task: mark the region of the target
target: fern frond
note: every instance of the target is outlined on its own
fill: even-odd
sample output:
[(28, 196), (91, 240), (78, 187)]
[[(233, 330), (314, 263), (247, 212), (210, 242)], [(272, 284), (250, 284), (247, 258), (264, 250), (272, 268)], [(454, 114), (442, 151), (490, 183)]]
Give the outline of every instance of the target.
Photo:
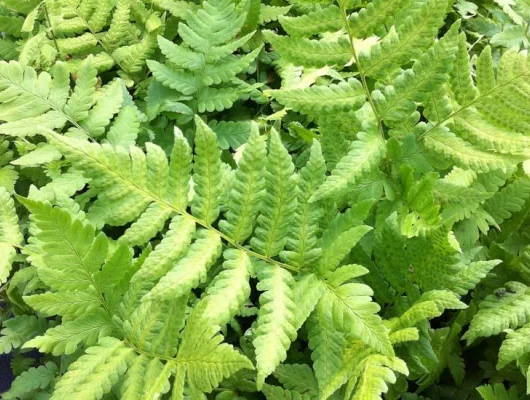
[(260, 297), (260, 308), (255, 338), (253, 342), (256, 352), (256, 358), (258, 374), (257, 382), (258, 388), (262, 386), (266, 377), (272, 373), (275, 369), (287, 356), (287, 351), (291, 343), (296, 337), (296, 331), (294, 327), (294, 315), (295, 307), (293, 290), (294, 280), (289, 272), (277, 266), (258, 265), (257, 270), (259, 279), (258, 290), (263, 292)]
[(391, 357), (380, 355), (369, 355), (361, 364), (359, 374), (358, 382), (354, 389), (354, 385), (351, 380), (349, 384), (350, 392), (354, 390), (352, 400), (379, 399), (381, 394), (388, 391), (387, 383), (395, 383), (397, 378), (395, 372), (398, 372), (406, 376), (409, 372), (405, 362), (396, 357)]
[(8, 400), (12, 400), (26, 396), (35, 390), (40, 389), (47, 389), (54, 380), (58, 370), (57, 365), (52, 362), (47, 362), (47, 363), (36, 368), (34, 367), (27, 370), (20, 375), (13, 381), (10, 389), (6, 392), (2, 394), (2, 398)]
[(177, 260), (186, 253), (196, 229), (195, 223), (190, 220), (177, 216), (172, 219), (169, 229), (165, 236), (155, 249), (146, 258), (138, 271), (131, 277), (131, 284), (126, 297), (126, 304), (129, 308), (128, 312), (135, 307), (140, 299), (153, 288), (157, 281), (167, 273), (174, 266), (175, 260)]
[[(123, 330), (128, 341), (134, 348), (149, 354), (156, 354), (162, 357), (171, 357), (175, 355), (181, 331), (184, 325), (185, 315), (188, 299), (188, 295), (182, 296), (156, 302), (147, 301), (143, 301), (128, 318), (123, 325)], [(167, 318), (169, 314), (172, 318)]]
[(419, 58), (432, 44), (433, 40), (442, 24), (446, 14), (447, 0), (432, 0), (422, 3), (419, 9), (410, 12), (402, 12), (393, 29), (382, 39), (380, 43), (371, 48), (368, 54), (361, 52), (358, 57), (364, 72), (367, 76), (377, 78), (385, 78), (395, 72), (399, 67)]
[(273, 130), (270, 135), (269, 152), (265, 175), (265, 187), (266, 193), (263, 198), (264, 203), (260, 215), (257, 220), (257, 226), (251, 241), (252, 246), (262, 254), (269, 256), (276, 256), (285, 247), (286, 237), (296, 207), (297, 185), (297, 176), (293, 175), (294, 169), (291, 157), (283, 145), (277, 132)]
[(269, 31), (262, 32), (266, 39), (285, 61), (297, 65), (302, 65), (308, 67), (320, 68), (329, 65), (336, 65), (341, 67), (348, 63), (352, 58), (350, 43), (346, 39), (342, 38), (336, 41), (324, 40), (313, 40), (295, 37), (291, 38), (277, 35)]
[(86, 350), (86, 354), (80, 357), (77, 361), (70, 365), (68, 372), (57, 382), (51, 399), (56, 400), (61, 400), (66, 398), (91, 399), (101, 399), (103, 395), (109, 392), (113, 386), (125, 372), (128, 364), (133, 357), (133, 350), (117, 339), (106, 337), (100, 340), (97, 346), (90, 347)]
[(290, 390), (284, 389), (280, 387), (267, 384), (265, 384), (261, 390), (265, 396), (267, 400), (309, 400), (310, 398), (308, 395), (302, 394), (299, 392), (294, 390)]
[[(246, 357), (236, 350), (230, 345), (225, 343), (221, 343), (222, 337), (217, 331), (218, 327), (209, 325), (204, 326), (202, 318), (193, 318), (193, 314), (188, 320), (186, 327), (182, 336), (182, 342), (176, 360), (177, 366), (176, 378), (185, 371), (179, 371), (180, 368), (185, 368), (188, 383), (189, 387), (199, 391), (209, 393), (224, 379), (242, 369), (253, 369), (252, 363)], [(175, 390), (179, 388), (184, 389), (179, 385), (175, 385)], [(182, 396), (181, 392), (176, 394)]]
[(187, 293), (198, 285), (198, 283), (205, 280), (209, 268), (221, 254), (221, 240), (220, 236), (213, 232), (205, 230), (197, 232), (197, 240), (190, 246), (186, 255), (169, 271), (164, 275), (145, 298), (147, 301), (161, 299), (177, 298)]
[(493, 195), (484, 205), (484, 210), (490, 214), (494, 218), (496, 223), (500, 224), (511, 217), (515, 213), (521, 210), (527, 200), (530, 196), (530, 180), (526, 178), (520, 178), (511, 183)]
[(339, 331), (343, 332), (348, 337), (352, 337), (362, 340), (366, 345), (383, 354), (393, 355), (393, 350), (389, 340), (388, 333), (377, 313), (380, 308), (372, 299), (373, 291), (369, 286), (359, 283), (346, 283), (334, 288), (327, 284), (327, 289), (324, 295), (320, 300), (318, 307), (324, 310), (323, 312), (332, 316), (333, 322)]
[(467, 47), (467, 39), (465, 33), (460, 33), (458, 40), (458, 50), (449, 82), (449, 86), (457, 103), (463, 105), (471, 102), (477, 97), (477, 92), (472, 77), (470, 64)]
[(249, 53), (242, 55), (232, 55), (235, 51), (246, 43), (254, 33), (252, 32), (237, 39), (236, 35), (242, 33), (247, 14), (230, 2), (223, 0), (211, 0), (203, 3), (200, 10), (189, 9), (184, 13), (185, 21), (179, 23), (178, 30), (183, 42), (177, 45), (162, 37), (158, 37), (158, 45), (169, 62), (165, 64), (152, 60), (148, 61), (148, 65), (156, 80), (162, 84), (185, 95), (196, 95), (194, 101), (199, 112), (210, 111), (221, 111), (231, 106), (246, 90), (234, 81), (237, 75), (247, 70), (261, 51), (261, 46), (256, 47)]
[(33, 223), (32, 230), (31, 253), (35, 255), (32, 261), (38, 265), (42, 281), (56, 291), (65, 292), (91, 288), (96, 298), (97, 283), (94, 279), (94, 275), (105, 260), (108, 249), (108, 240), (104, 234), (99, 234), (96, 238), (94, 228), (89, 224), (78, 219), (73, 219), (69, 213), (59, 208), (53, 208), (48, 204), (36, 202), (28, 199), (19, 199), (32, 212), (31, 216)]
[(473, 146), (445, 128), (440, 128), (429, 131), (424, 138), (424, 142), (425, 148), (434, 153), (442, 155), (459, 167), (468, 169), (472, 169), (478, 172), (487, 172), (499, 169), (504, 169), (524, 159), (524, 157), (518, 156), (496, 154), (482, 150)]
[(129, 246), (137, 246), (145, 244), (151, 239), (163, 228), (165, 223), (172, 214), (170, 210), (156, 203), (153, 203), (148, 206), (143, 213), (125, 232), (119, 239), (119, 242), (123, 243)]
[(332, 84), (325, 86), (313, 86), (309, 88), (302, 89), (280, 90), (271, 90), (269, 92), (279, 103), (296, 111), (312, 116), (317, 117), (323, 113), (358, 110), (366, 102), (366, 95), (359, 81), (355, 79), (349, 79), (348, 81), (337, 84)]
[(334, 5), (329, 5), (297, 17), (285, 16), (280, 17), (279, 20), (282, 26), (287, 33), (292, 36), (296, 36), (309, 37), (315, 34), (319, 34), (327, 32), (336, 32), (343, 28), (343, 23), (341, 18), (340, 9)]
[(76, 81), (76, 85), (64, 108), (64, 112), (70, 117), (75, 120), (82, 120), (87, 117), (89, 111), (93, 105), (96, 91), (97, 77), (97, 70), (93, 67), (92, 57), (89, 56), (86, 62), (83, 63), (78, 72)]
[(399, 344), (407, 342), (414, 342), (418, 341), (420, 337), (419, 332), (417, 328), (413, 327), (414, 328), (406, 328), (390, 333), (390, 340), (393, 345)]
[(521, 326), (527, 323), (530, 313), (528, 298), (528, 289), (524, 284), (516, 282), (509, 282), (505, 284), (506, 290), (505, 294), (501, 296), (494, 294), (487, 296), (479, 305), (479, 310), (472, 320), (468, 330), (463, 336), (470, 344), (479, 337), (488, 337), (498, 334), (504, 330), (509, 328), (513, 329)]
[(226, 214), (226, 220), (222, 220), (219, 224), (222, 231), (231, 237), (238, 243), (243, 242), (251, 235), (253, 226), (265, 194), (265, 179), (264, 177), (266, 154), (265, 144), (256, 129), (254, 128), (252, 133), (246, 145), (234, 176), (234, 185), (229, 193), (228, 202), (228, 210)]
[(123, 39), (127, 37), (127, 32), (131, 8), (131, 2), (128, 0), (120, 0), (116, 2), (116, 8), (111, 22), (109, 28), (102, 41), (106, 46), (111, 51), (119, 47), (123, 40)]
[(217, 219), (220, 209), (221, 192), (222, 188), (220, 152), (217, 147), (215, 134), (200, 118), (196, 117), (197, 130), (196, 135), (196, 154), (194, 166), (194, 171), (195, 183), (194, 190), (196, 193), (192, 207), (193, 213), (206, 222), (210, 223)]
[(512, 330), (508, 330), (508, 334), (506, 338), (502, 343), (499, 351), (497, 369), (501, 369), (513, 361), (518, 359), (530, 351), (529, 331), (530, 327), (527, 324), (514, 331)]
[(287, 237), (286, 244), (286, 249), (280, 253), (281, 259), (293, 266), (303, 267), (311, 265), (319, 259), (321, 252), (317, 244), (317, 235), (319, 232), (319, 222), (323, 214), (322, 209), (318, 204), (309, 203), (310, 198), (324, 180), (326, 169), (321, 147), (319, 142), (315, 140), (312, 145), (309, 159), (304, 167), (300, 170), (299, 175), (297, 205), (292, 225)]
[(164, 366), (158, 358), (153, 358), (143, 355), (137, 355), (131, 363), (125, 375), (123, 383), (121, 387), (120, 395), (123, 400), (129, 400), (144, 399), (148, 391), (153, 387), (152, 385), (153, 381), (160, 377)]
[[(353, 384), (356, 382), (355, 370), (366, 357), (374, 353), (372, 349), (365, 346), (361, 340), (350, 340), (346, 346), (342, 350), (342, 364), (339, 370), (334, 373), (326, 387), (323, 388), (321, 392), (321, 397), (325, 399), (329, 398), (331, 396), (348, 381)], [(349, 398), (351, 394), (346, 392), (344, 397)]]
[(465, 303), (461, 302), (456, 295), (449, 291), (433, 290), (423, 294), (417, 302), (416, 302), (400, 316), (389, 320), (388, 325), (392, 331), (396, 331), (407, 328), (417, 326), (420, 322), (438, 317), (447, 309), (463, 309), (467, 307)]
[(294, 321), (293, 325), (297, 331), (301, 328), (308, 318), (312, 313), (325, 291), (324, 282), (314, 273), (300, 275), (295, 283), (293, 290), (294, 296), (294, 301), (297, 306), (294, 313)]
[(335, 373), (339, 371), (342, 365), (343, 350), (346, 345), (346, 340), (344, 334), (339, 331), (332, 321), (332, 317), (329, 313), (331, 310), (318, 306), (308, 320), (308, 330), (309, 346), (312, 351), (311, 356), (313, 363), (313, 367), (320, 391), (322, 391), (328, 385)]
[(41, 334), (47, 329), (48, 325), (45, 319), (38, 318), (33, 315), (20, 315), (2, 322), (3, 328), (0, 332), (3, 336), (0, 336), (0, 354), (5, 354), (10, 353), (13, 349), (20, 348), (24, 343)]
[(273, 21), (277, 21), (281, 17), (288, 13), (292, 6), (273, 6), (264, 4), (260, 4), (259, 22), (260, 26)]
[(455, 104), (454, 110), (421, 135), (428, 150), (438, 154), (443, 154), (458, 166), (485, 172), (497, 169), (503, 169), (524, 159), (527, 152), (527, 141), (524, 135), (530, 123), (527, 110), (530, 106), (525, 89), (528, 85), (529, 72), (527, 54), (509, 51), (502, 55), (496, 77), (490, 47), (486, 47), (477, 59), (476, 66), (476, 86), (471, 79), (472, 71), (467, 53), (465, 37), (462, 33), (459, 38), (457, 56), (449, 84), (450, 91), (449, 97), (453, 99)]
[(230, 319), (237, 314), (250, 294), (250, 287), (248, 283), (248, 279), (253, 271), (253, 267), (249, 256), (244, 252), (239, 250), (229, 249), (224, 252), (225, 261), (223, 265), (224, 269), (207, 288), (205, 296), (196, 307), (201, 307), (200, 319), (202, 318), (210, 324), (222, 326), (229, 322)]
[(457, 251), (451, 244), (447, 231), (440, 227), (425, 232), (415, 237), (407, 238), (401, 233), (397, 218), (397, 214), (393, 213), (386, 220), (384, 226), (378, 234), (374, 253), (379, 267), (383, 275), (397, 290), (402, 290), (407, 286), (408, 280), (412, 278), (423, 290), (434, 290), (442, 288), (452, 290), (456, 286), (455, 277), (459, 270), (456, 255)]
[(70, 133), (78, 137), (89, 137), (101, 135), (110, 123), (112, 117), (121, 108), (123, 101), (123, 89), (121, 81), (117, 80), (105, 86), (99, 90), (95, 90), (97, 79), (92, 57), (88, 57), (82, 64), (76, 86), (70, 96), (69, 76), (65, 65), (61, 63), (56, 64), (52, 70), (53, 77), (45, 71), (37, 75), (36, 71), (29, 67), (23, 68), (21, 64), (14, 62), (0, 64), (0, 76), (1, 88), (5, 98), (0, 99), (0, 120), (5, 121), (0, 127), (0, 133), (13, 136), (30, 136), (41, 132), (46, 129), (56, 129), (63, 128), (66, 124), (70, 124)]
[(113, 329), (113, 325), (107, 315), (100, 311), (93, 311), (85, 314), (74, 320), (68, 321), (55, 327), (48, 329), (44, 335), (36, 337), (24, 344), (23, 348), (35, 348), (44, 353), (50, 353), (57, 356), (64, 354), (71, 354), (78, 350), (78, 344), (83, 343), (87, 346), (95, 345), (100, 337), (109, 336)]
[(18, 223), (18, 220), (13, 201), (6, 189), (0, 186), (0, 284), (5, 283), (10, 273), (12, 267), (12, 263), (16, 254), (16, 249), (21, 243), (23, 239)]
[(463, 296), (476, 287), (479, 282), (486, 277), (489, 272), (497, 265), (501, 263), (501, 260), (490, 260), (488, 261), (477, 261), (461, 267), (455, 278), (455, 287), (451, 288), (456, 293)]
[(357, 135), (358, 140), (352, 142), (348, 154), (341, 159), (333, 170), (331, 174), (312, 196), (311, 201), (315, 201), (328, 198), (343, 193), (348, 186), (353, 184), (365, 173), (376, 168), (384, 157), (386, 152), (385, 142), (377, 131), (371, 130), (367, 132), (362, 132)]
[(373, 95), (377, 101), (376, 106), (380, 118), (391, 124), (395, 121), (400, 121), (410, 116), (416, 109), (416, 103), (426, 101), (426, 94), (439, 88), (448, 78), (448, 74), (451, 70), (457, 49), (457, 38), (458, 22), (433, 47), (416, 61), (411, 69), (405, 71), (396, 78), (393, 87), (387, 87), (383, 93), (376, 91)]
[(315, 398), (318, 394), (318, 383), (310, 367), (305, 364), (282, 364), (274, 371), (274, 376), (282, 385), (284, 387), (289, 390), (294, 390), (302, 394), (306, 394), (309, 396)]
[(401, 0), (390, 2), (386, 2), (383, 0), (376, 0), (370, 3), (364, 8), (350, 16), (349, 23), (352, 35), (357, 38), (362, 38), (370, 36), (376, 32), (376, 30), (390, 22), (396, 13), (410, 4), (410, 0)]

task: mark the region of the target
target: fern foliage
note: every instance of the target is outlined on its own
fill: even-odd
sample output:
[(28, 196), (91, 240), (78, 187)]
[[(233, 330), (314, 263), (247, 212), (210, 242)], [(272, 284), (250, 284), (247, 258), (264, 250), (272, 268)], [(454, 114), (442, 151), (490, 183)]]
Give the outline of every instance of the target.
[(528, 54), (529, 1), (373, 0), (203, 0), (0, 0), (0, 289), (0, 354), (8, 356), (14, 377), (2, 399), (265, 399), (269, 400), (520, 399), (530, 392), (530, 228), (530, 60)]

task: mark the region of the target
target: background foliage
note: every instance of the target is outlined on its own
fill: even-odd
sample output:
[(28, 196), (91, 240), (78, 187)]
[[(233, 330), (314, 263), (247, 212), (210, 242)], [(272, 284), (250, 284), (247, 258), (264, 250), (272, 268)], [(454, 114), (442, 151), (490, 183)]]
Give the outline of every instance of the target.
[(530, 391), (530, 105), (530, 2), (526, 0), (239, 0), (0, 0), (0, 302), (0, 354), (9, 354), (14, 381), (3, 399), (265, 399), (269, 400), (472, 399), (524, 399)]

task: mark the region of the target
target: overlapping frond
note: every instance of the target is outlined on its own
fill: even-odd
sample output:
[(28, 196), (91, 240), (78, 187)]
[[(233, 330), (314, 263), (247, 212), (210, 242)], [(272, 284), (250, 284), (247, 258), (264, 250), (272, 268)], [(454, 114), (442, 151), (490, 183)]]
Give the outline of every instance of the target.
[(203, 3), (201, 10), (188, 10), (184, 15), (184, 21), (179, 22), (178, 31), (182, 39), (182, 43), (178, 45), (160, 36), (158, 38), (158, 46), (167, 59), (167, 64), (152, 60), (148, 61), (148, 65), (155, 79), (163, 85), (193, 98), (190, 106), (200, 112), (216, 110), (221, 111), (232, 106), (235, 101), (247, 90), (243, 85), (239, 85), (235, 79), (237, 75), (247, 70), (261, 51), (260, 46), (248, 53), (241, 55), (232, 54), (245, 44), (252, 37), (252, 32), (237, 38), (238, 33), (242, 30), (246, 16), (246, 12), (241, 12), (234, 3), (226, 0), (214, 0)]
[(0, 284), (5, 283), (10, 273), (12, 267), (12, 263), (16, 254), (16, 248), (22, 243), (22, 236), (19, 227), (13, 200), (5, 189), (0, 186), (0, 269)]

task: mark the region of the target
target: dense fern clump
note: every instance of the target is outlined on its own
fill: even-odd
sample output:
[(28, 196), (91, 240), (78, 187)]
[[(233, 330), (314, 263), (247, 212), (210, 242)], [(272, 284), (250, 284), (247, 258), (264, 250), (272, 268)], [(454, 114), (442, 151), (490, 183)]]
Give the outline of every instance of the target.
[(526, 0), (336, 0), (196, 0), (0, 0), (0, 269), (0, 354), (8, 359), (13, 380), (1, 396), (6, 399), (215, 399), (320, 400), (523, 399), (530, 391), (530, 75), (529, 39), (530, 3)]

